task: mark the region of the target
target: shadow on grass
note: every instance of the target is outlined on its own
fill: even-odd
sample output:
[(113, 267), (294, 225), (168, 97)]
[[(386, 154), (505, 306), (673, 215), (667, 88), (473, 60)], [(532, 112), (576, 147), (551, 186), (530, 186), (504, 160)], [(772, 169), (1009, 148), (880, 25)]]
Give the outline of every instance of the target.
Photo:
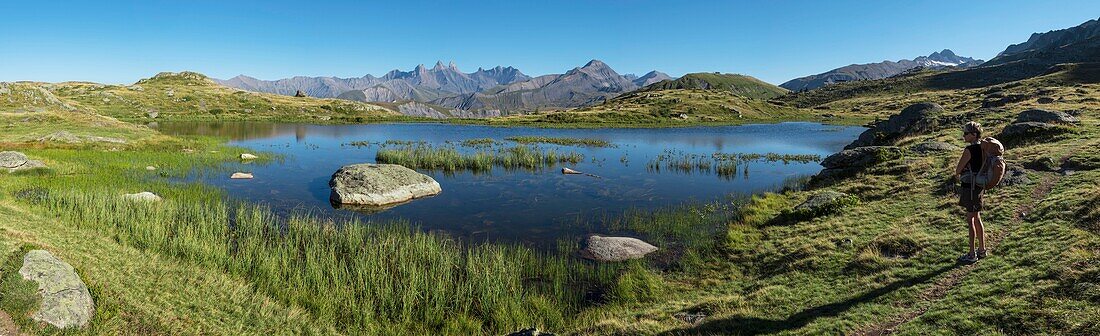
[(661, 335), (702, 335), (729, 334), (750, 335), (769, 334), (797, 329), (805, 326), (816, 319), (824, 317), (835, 317), (855, 306), (872, 301), (880, 297), (900, 289), (927, 282), (936, 277), (955, 268), (959, 264), (952, 264), (923, 275), (908, 279), (895, 282), (881, 288), (873, 290), (844, 301), (824, 305), (807, 309), (781, 320), (773, 320), (754, 317), (736, 316), (729, 318), (708, 321), (693, 327), (665, 332)]

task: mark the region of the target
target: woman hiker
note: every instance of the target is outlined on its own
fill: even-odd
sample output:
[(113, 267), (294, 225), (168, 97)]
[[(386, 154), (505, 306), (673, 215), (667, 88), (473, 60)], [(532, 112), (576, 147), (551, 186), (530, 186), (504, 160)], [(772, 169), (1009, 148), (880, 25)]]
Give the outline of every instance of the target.
[[(983, 206), (982, 193), (983, 184), (975, 182), (976, 175), (980, 172), (985, 161), (979, 141), (982, 135), (982, 129), (979, 123), (971, 121), (963, 126), (963, 138), (968, 144), (963, 151), (955, 171), (955, 176), (961, 180), (959, 191), (960, 198), (959, 203), (966, 211), (966, 221), (969, 231), (969, 252), (960, 257), (959, 261), (966, 263), (972, 263), (986, 256), (984, 227), (980, 215)], [(978, 249), (975, 251), (975, 237), (978, 241)]]

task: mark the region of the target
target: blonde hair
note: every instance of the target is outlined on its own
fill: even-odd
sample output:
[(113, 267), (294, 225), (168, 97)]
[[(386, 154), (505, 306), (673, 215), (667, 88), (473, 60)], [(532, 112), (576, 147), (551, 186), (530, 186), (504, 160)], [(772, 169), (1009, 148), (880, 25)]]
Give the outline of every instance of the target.
[(962, 127), (964, 133), (974, 133), (977, 138), (981, 138), (982, 132), (982, 128), (980, 124), (973, 121), (967, 123)]

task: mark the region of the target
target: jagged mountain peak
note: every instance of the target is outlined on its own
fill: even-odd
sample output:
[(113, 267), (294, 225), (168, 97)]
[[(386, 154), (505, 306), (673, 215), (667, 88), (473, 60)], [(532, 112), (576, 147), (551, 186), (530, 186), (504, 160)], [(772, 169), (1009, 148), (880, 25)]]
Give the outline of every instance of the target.
[(601, 61), (596, 59), (592, 59), (581, 68), (609, 68), (609, 66), (605, 63)]

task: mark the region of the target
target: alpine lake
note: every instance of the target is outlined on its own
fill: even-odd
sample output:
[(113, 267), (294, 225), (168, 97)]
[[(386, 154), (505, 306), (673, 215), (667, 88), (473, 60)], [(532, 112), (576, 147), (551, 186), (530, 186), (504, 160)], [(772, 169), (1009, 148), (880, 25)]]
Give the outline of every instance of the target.
[[(401, 221), (425, 230), (443, 233), (464, 241), (518, 243), (538, 249), (551, 247), (560, 239), (607, 232), (610, 219), (634, 211), (673, 207), (694, 203), (713, 202), (775, 190), (819, 172), (820, 160), (849, 144), (865, 128), (802, 122), (709, 127), (655, 128), (558, 129), (519, 127), (497, 127), (428, 123), (344, 125), (324, 125), (257, 122), (161, 122), (149, 125), (166, 134), (227, 137), (232, 145), (247, 148), (265, 159), (254, 162), (242, 161), (223, 168), (254, 174), (253, 179), (231, 179), (223, 171), (192, 174), (188, 181), (205, 183), (224, 189), (230, 198), (267, 205), (282, 216), (305, 213), (316, 216), (339, 218), (357, 217), (365, 223)], [(343, 165), (362, 163), (386, 163), (394, 157), (443, 152), (461, 155), (513, 155), (518, 151), (525, 155), (553, 153), (554, 158), (541, 160), (539, 164), (515, 165), (490, 164), (486, 167), (410, 167), (437, 180), (443, 193), (383, 209), (346, 208), (330, 203), (329, 179)], [(562, 174), (565, 167), (584, 174)]]

